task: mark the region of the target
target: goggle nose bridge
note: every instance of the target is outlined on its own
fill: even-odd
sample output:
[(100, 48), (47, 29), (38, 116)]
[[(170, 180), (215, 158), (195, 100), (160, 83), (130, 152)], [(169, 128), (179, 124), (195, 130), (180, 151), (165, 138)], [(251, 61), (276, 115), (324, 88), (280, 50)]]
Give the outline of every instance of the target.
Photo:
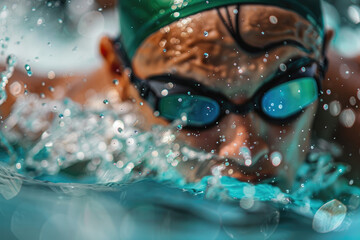
[(223, 107), (225, 114), (229, 114), (234, 113), (232, 114), (240, 115), (244, 116), (258, 108), (257, 104), (251, 99), (242, 104), (236, 104), (228, 103), (223, 106)]

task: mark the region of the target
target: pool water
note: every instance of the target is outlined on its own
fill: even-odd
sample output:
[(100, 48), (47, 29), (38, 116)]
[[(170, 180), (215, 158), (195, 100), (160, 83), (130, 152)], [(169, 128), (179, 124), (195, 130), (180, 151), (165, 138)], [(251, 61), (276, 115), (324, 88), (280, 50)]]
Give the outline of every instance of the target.
[[(338, 147), (321, 140), (315, 140), (307, 160), (298, 171), (298, 176), (292, 189), (283, 191), (271, 182), (254, 185), (221, 175), (221, 169), (213, 169), (211, 176), (205, 176), (195, 183), (187, 182), (176, 168), (182, 161), (196, 161), (205, 162), (215, 156), (190, 148), (176, 138), (182, 124), (177, 122), (167, 127), (155, 126), (151, 131), (143, 132), (138, 124), (140, 118), (133, 103), (115, 103), (107, 96), (98, 96), (94, 99), (89, 99), (86, 109), (71, 100), (56, 101), (29, 94), (18, 99), (10, 116), (2, 126), (0, 134), (1, 141), (0, 158), (0, 239), (137, 239), (331, 239), (359, 239), (358, 232), (360, 225), (360, 189), (342, 177), (348, 171), (348, 166), (333, 162), (333, 156), (338, 154)], [(7, 97), (5, 87), (12, 74), (17, 59), (11, 54), (7, 59), (7, 69), (2, 73), (0, 83), (0, 105)], [(353, 44), (342, 44), (351, 31), (346, 32), (335, 37), (334, 46), (346, 52), (355, 53)], [(341, 29), (340, 20), (332, 14), (326, 17), (327, 24)], [(42, 18), (40, 25), (61, 27), (64, 19), (56, 17), (56, 24)], [(4, 15), (10, 8), (3, 8), (0, 15), (1, 21), (12, 20), (4, 25), (10, 26), (11, 21), (21, 21), (17, 18), (8, 18)], [(26, 52), (26, 45), (15, 45), (16, 50)], [(30, 76), (33, 70), (29, 65), (24, 67)], [(54, 40), (46, 44), (50, 48), (58, 43)], [(34, 19), (41, 12), (34, 10)], [(10, 39), (2, 39), (6, 46)], [(56, 35), (51, 39), (63, 39)], [(11, 28), (1, 29), (8, 33)], [(325, 5), (330, 9), (335, 10), (331, 5)], [(82, 55), (76, 54), (79, 59), (83, 59)], [(48, 9), (57, 10), (51, 5)]]
[(2, 164), (0, 168), (0, 213), (1, 231), (7, 239), (111, 239), (119, 236), (123, 239), (143, 239), (149, 236), (156, 239), (241, 239), (244, 234), (250, 239), (277, 239), (292, 238), (298, 233), (328, 239), (339, 235), (354, 239), (352, 228), (357, 224), (357, 209), (360, 204), (360, 189), (340, 177), (347, 171), (348, 166), (332, 162), (335, 147), (325, 142), (316, 143), (306, 162), (301, 168), (293, 189), (284, 192), (270, 183), (254, 185), (221, 175), (221, 169), (213, 169), (211, 176), (206, 176), (196, 183), (188, 183), (175, 168), (180, 161), (206, 161), (214, 156), (190, 148), (177, 140), (178, 122), (168, 127), (155, 126), (152, 131), (144, 132), (136, 126), (138, 117), (131, 103), (105, 104), (98, 106), (89, 105), (85, 109), (68, 99), (61, 101), (41, 99), (37, 96), (29, 94), (18, 100), (2, 132), (3, 136)]

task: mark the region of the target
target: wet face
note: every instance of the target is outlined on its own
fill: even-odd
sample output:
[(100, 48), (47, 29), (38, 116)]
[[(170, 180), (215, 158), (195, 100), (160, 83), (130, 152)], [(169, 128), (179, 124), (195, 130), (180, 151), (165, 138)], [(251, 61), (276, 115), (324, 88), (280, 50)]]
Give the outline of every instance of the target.
[[(205, 86), (226, 96), (235, 104), (240, 104), (251, 98), (258, 89), (271, 80), (276, 72), (280, 69), (286, 72), (286, 64), (296, 59), (308, 57), (321, 61), (321, 42), (318, 35), (310, 24), (296, 13), (275, 7), (255, 5), (245, 5), (238, 9), (234, 6), (204, 12), (182, 19), (161, 29), (147, 38), (138, 49), (133, 59), (133, 66), (135, 74), (139, 77), (145, 79), (154, 76), (170, 73), (180, 77), (185, 77), (201, 83)], [(202, 130), (181, 130), (181, 138), (188, 144), (198, 149), (215, 154), (216, 159), (203, 163), (192, 162), (179, 165), (179, 169), (191, 180), (196, 180), (211, 172), (214, 166), (224, 165), (222, 174), (237, 178), (243, 181), (257, 182), (265, 179), (274, 179), (285, 188), (291, 185), (299, 165), (303, 162), (310, 147), (310, 131), (317, 104), (316, 102), (304, 110), (298, 117), (290, 121), (279, 123), (271, 122), (253, 111), (245, 115), (227, 114), (216, 125)], [(160, 120), (151, 114), (145, 114), (146, 124), (151, 125)], [(285, 40), (294, 44), (281, 44), (276, 47), (262, 51), (263, 47)], [(251, 157), (251, 164), (245, 164), (244, 149), (249, 149)], [(142, 107), (144, 113), (152, 113), (151, 109), (146, 104)], [(240, 35), (243, 43), (239, 42), (234, 36), (235, 32)], [(255, 47), (256, 51), (249, 51), (249, 46)], [(269, 156), (281, 156), (275, 160)]]

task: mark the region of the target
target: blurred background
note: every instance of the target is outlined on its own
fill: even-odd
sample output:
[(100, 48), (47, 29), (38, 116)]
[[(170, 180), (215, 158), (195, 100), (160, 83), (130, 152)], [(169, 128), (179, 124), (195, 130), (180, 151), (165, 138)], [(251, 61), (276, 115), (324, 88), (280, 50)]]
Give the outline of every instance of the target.
[[(2, 0), (0, 6), (0, 20), (1, 26), (0, 31), (1, 61), (4, 61), (7, 54), (14, 54), (18, 57), (20, 65), (29, 64), (34, 72), (38, 74), (46, 73), (50, 71), (66, 71), (77, 73), (98, 66), (101, 62), (98, 52), (98, 41), (101, 36), (106, 35), (113, 37), (119, 35), (117, 12), (115, 6), (117, 0), (36, 0), (32, 1), (22, 0)], [(336, 34), (332, 43), (333, 47), (343, 56), (352, 57), (360, 54), (360, 0), (328, 0), (324, 2), (325, 21), (327, 26), (335, 30)]]

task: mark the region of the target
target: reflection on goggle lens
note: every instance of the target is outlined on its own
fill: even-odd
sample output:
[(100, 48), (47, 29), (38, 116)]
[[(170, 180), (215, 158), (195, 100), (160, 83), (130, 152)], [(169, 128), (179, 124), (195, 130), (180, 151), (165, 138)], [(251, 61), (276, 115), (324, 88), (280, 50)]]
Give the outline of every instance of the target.
[(214, 100), (210, 98), (197, 95), (193, 95), (178, 94), (169, 96), (160, 99), (159, 107), (160, 115), (169, 120), (173, 120), (180, 119), (184, 121), (187, 125), (192, 126), (199, 126), (206, 125), (212, 123), (217, 119), (220, 114), (220, 107), (218, 103)]
[[(293, 80), (279, 85), (265, 92), (261, 99), (261, 106), (260, 110), (267, 116), (274, 119), (286, 119), (298, 113), (318, 98), (318, 89), (316, 80), (312, 77), (306, 77)], [(220, 104), (212, 98), (198, 95), (174, 94), (161, 98), (159, 102), (159, 111), (161, 116), (171, 121), (178, 119), (181, 119), (188, 126), (199, 127), (212, 124), (218, 119), (222, 113)]]
[(294, 80), (277, 86), (273, 88), (266, 92), (262, 98), (261, 103), (263, 112), (270, 117), (277, 119), (282, 119), (287, 118), (297, 113), (316, 100), (318, 96), (318, 92), (316, 80), (310, 77), (307, 77)]

